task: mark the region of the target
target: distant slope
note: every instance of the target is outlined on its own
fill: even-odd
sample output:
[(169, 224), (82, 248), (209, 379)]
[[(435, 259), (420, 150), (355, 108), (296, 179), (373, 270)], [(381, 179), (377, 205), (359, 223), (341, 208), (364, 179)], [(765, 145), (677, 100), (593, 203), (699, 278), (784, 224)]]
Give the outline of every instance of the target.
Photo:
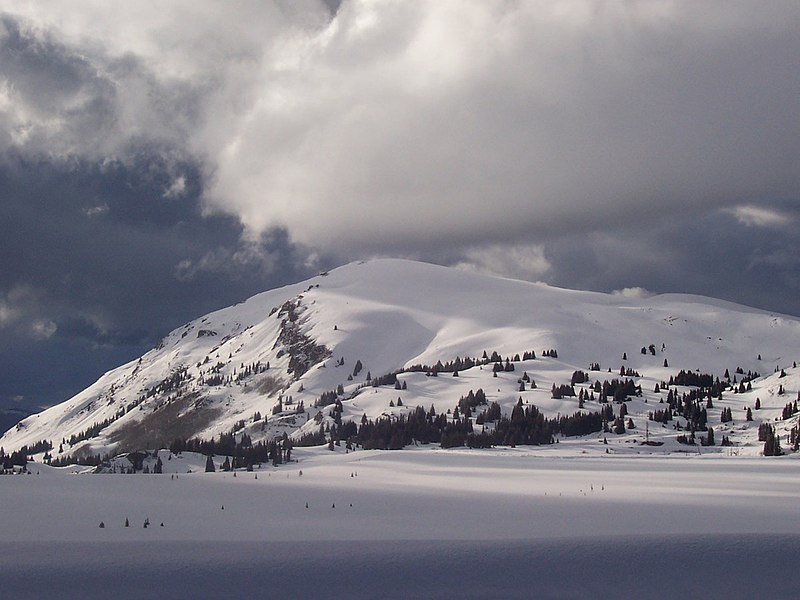
[[(588, 371), (591, 380), (575, 387), (576, 393), (619, 375), (620, 368), (629, 369), (643, 394), (625, 404), (637, 427), (619, 438), (642, 441), (648, 413), (666, 397), (665, 383), (682, 369), (707, 373), (724, 380), (724, 371), (759, 372), (763, 377), (750, 382), (753, 390), (742, 394), (728, 393), (709, 410), (708, 421), (750, 453), (758, 451), (757, 426), (763, 419), (774, 420), (788, 400), (796, 399), (800, 381), (792, 362), (800, 356), (800, 320), (706, 298), (673, 294), (642, 299), (561, 289), (545, 285), (484, 276), (417, 262), (389, 259), (350, 264), (298, 284), (262, 293), (240, 304), (201, 317), (172, 332), (147, 354), (104, 375), (94, 384), (68, 401), (25, 419), (3, 435), (0, 445), (9, 451), (44, 440), (53, 443), (53, 455), (75, 457), (166, 446), (176, 438), (210, 438), (234, 431), (255, 440), (312, 433), (333, 422), (329, 410), (315, 408), (323, 394), (331, 392), (343, 402), (342, 418), (355, 420), (407, 413), (417, 405), (443, 412), (455, 407), (460, 397), (480, 388), (508, 414), (520, 397), (552, 416), (578, 411), (576, 398), (552, 399), (551, 386), (569, 384), (574, 370)], [(407, 389), (364, 386), (372, 379), (417, 365), (432, 366), (468, 356), (479, 360), (485, 351), (507, 358), (533, 350), (538, 358), (514, 362), (514, 371), (493, 376), (492, 369), (478, 366), (453, 376), (428, 377), (423, 372), (399, 374)], [(676, 421), (664, 426), (653, 424), (646, 433), (669, 442), (662, 450), (683, 448), (674, 444)], [(752, 422), (743, 424), (745, 408), (753, 406), (757, 396), (764, 407)], [(526, 372), (538, 385), (521, 393), (519, 379)], [(721, 408), (731, 408), (736, 417), (732, 423), (720, 423)], [(781, 434), (796, 423), (795, 418), (780, 422)], [(543, 351), (556, 348), (558, 358), (543, 358)], [(585, 403), (584, 411), (598, 411), (597, 401)], [(779, 379), (775, 369), (785, 369), (786, 376)]]
[(31, 414), (30, 411), (20, 408), (12, 408), (10, 409), (0, 409), (0, 430), (4, 431), (15, 426), (18, 422)]

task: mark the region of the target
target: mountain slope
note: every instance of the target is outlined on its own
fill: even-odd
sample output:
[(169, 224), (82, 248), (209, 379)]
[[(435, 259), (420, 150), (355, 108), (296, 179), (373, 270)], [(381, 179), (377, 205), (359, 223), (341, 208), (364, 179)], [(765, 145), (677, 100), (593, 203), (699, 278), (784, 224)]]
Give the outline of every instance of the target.
[[(24, 420), (0, 439), (7, 452), (45, 439), (53, 444), (52, 455), (76, 457), (167, 446), (174, 438), (210, 438), (233, 431), (256, 440), (314, 432), (333, 418), (328, 411), (315, 408), (324, 393), (339, 389), (344, 420), (403, 413), (418, 405), (441, 412), (454, 408), (460, 397), (480, 387), (508, 413), (520, 396), (549, 415), (570, 414), (579, 409), (576, 398), (552, 399), (551, 386), (569, 384), (574, 371), (599, 367), (577, 391), (619, 375), (620, 367), (628, 370), (643, 394), (625, 405), (639, 427), (622, 437), (631, 440), (641, 436), (648, 413), (667, 393), (653, 391), (683, 369), (707, 373), (724, 380), (724, 371), (768, 375), (750, 382), (752, 391), (725, 395), (709, 413), (709, 423), (719, 426), (741, 446), (756, 448), (757, 425), (762, 419), (774, 420), (800, 387), (793, 361), (800, 355), (800, 320), (706, 298), (672, 294), (642, 299), (561, 289), (545, 285), (489, 277), (421, 263), (388, 259), (351, 264), (297, 284), (259, 294), (240, 304), (214, 312), (169, 333), (158, 346), (139, 359), (115, 369), (70, 400)], [(428, 377), (421, 371), (399, 375), (406, 388), (401, 394), (394, 386), (364, 387), (369, 379), (418, 365), (432, 366), (465, 357), (481, 358), (484, 352), (507, 358), (533, 351), (538, 358), (513, 362), (514, 371), (494, 375), (492, 369), (477, 366), (452, 377)], [(743, 424), (745, 407), (753, 407), (757, 396), (763, 407), (752, 424)], [(649, 427), (645, 434), (674, 439), (673, 427)], [(522, 372), (533, 378), (538, 387), (519, 392)], [(719, 423), (722, 407), (736, 412), (733, 423)], [(602, 408), (594, 400), (583, 407), (586, 412)], [(796, 418), (782, 422), (782, 432), (794, 425)], [(541, 356), (548, 349), (556, 349), (558, 358)]]

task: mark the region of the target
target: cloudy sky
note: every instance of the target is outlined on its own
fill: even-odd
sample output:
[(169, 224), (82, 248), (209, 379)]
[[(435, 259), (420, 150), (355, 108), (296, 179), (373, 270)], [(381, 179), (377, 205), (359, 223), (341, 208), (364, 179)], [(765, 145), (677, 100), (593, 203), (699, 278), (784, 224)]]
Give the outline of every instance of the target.
[(796, 0), (734, 1), (435, 0), (285, 0), (273, 2), (136, 1), (0, 2), (0, 409), (31, 408), (61, 402), (111, 367), (140, 355), (171, 329), (201, 314), (348, 261), (374, 256), (400, 256), (581, 289), (700, 293), (800, 316), (800, 4)]

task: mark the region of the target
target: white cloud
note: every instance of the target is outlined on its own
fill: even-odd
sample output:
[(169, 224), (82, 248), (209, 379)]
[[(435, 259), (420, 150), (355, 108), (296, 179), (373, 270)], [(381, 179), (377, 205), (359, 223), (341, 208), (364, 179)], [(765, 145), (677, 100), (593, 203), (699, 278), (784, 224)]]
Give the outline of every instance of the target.
[(101, 216), (105, 214), (110, 210), (109, 206), (105, 203), (98, 205), (87, 208), (83, 211), (86, 216), (91, 218)]
[(629, 287), (618, 290), (614, 290), (612, 294), (628, 298), (637, 299), (648, 298), (653, 294), (644, 288), (640, 287)]
[[(484, 243), (610, 225), (622, 219), (651, 218), (659, 211), (707, 210), (748, 194), (769, 194), (798, 188), (798, 175), (783, 154), (799, 133), (797, 104), (785, 81), (798, 79), (777, 57), (800, 47), (788, 40), (787, 22), (797, 22), (797, 8), (750, 22), (746, 5), (735, 5), (723, 19), (710, 4), (620, 3), (384, 2), (345, 2), (331, 26), (288, 46), (293, 62), (266, 55), (256, 76), (259, 100), (239, 117), (226, 122), (232, 129), (212, 161), (214, 169), (208, 205), (238, 215), (253, 232), (284, 224), (298, 241), (336, 248), (434, 245), (443, 238)], [(769, 88), (770, 95), (749, 92)]]
[(57, 324), (49, 319), (40, 317), (42, 310), (42, 292), (27, 285), (16, 285), (4, 297), (0, 296), (0, 328), (13, 327), (24, 331), (26, 335), (36, 340), (43, 340), (52, 337), (57, 331)]
[(276, 259), (267, 247), (256, 242), (249, 242), (245, 241), (235, 248), (219, 247), (209, 251), (196, 261), (186, 259), (179, 261), (175, 268), (175, 278), (181, 281), (189, 281), (202, 273), (218, 274), (223, 273), (231, 276), (245, 274), (251, 275), (256, 272), (260, 275), (268, 274), (274, 271), (276, 267)]
[(545, 256), (543, 245), (511, 245), (497, 244), (489, 246), (467, 250), (466, 259), (456, 264), (455, 267), (464, 270), (531, 281), (537, 281), (549, 271), (550, 265)]
[(739, 222), (747, 226), (770, 227), (781, 227), (789, 225), (794, 221), (791, 217), (776, 209), (751, 205), (745, 205), (732, 208), (729, 212), (734, 215)]
[(35, 319), (31, 325), (31, 334), (34, 339), (40, 340), (44, 340), (49, 338), (57, 332), (57, 325), (53, 321), (45, 319)]
[(4, 300), (0, 299), (0, 327), (4, 327), (10, 324), (15, 321), (18, 317), (19, 311), (14, 307), (9, 304)]
[[(332, 21), (322, 2), (168, 2), (167, 4), (86, 2), (79, 11), (65, 3), (5, 3), (4, 10), (21, 18), (28, 33), (63, 44), (73, 54), (84, 84), (43, 104), (11, 83), (0, 89), (0, 108), (16, 137), (5, 144), (92, 156), (118, 153), (137, 141), (178, 146), (203, 162), (207, 211), (237, 215), (253, 240), (274, 226), (287, 227), (293, 241), (335, 252), (397, 252), (454, 245), (514, 244), (562, 233), (607, 228), (623, 221), (664, 219), (665, 214), (739, 206), (745, 198), (788, 197), (800, 188), (795, 149), (800, 132), (800, 110), (797, 103), (800, 3), (778, 0), (766, 4), (698, 2), (486, 1), (345, 0)], [(166, 197), (183, 191), (177, 178), (165, 192)], [(97, 104), (114, 118), (92, 117)], [(755, 223), (765, 216), (743, 213)]]
[(169, 187), (164, 191), (163, 197), (168, 198), (177, 198), (183, 196), (186, 190), (186, 180), (184, 176), (179, 176), (174, 179), (171, 183)]

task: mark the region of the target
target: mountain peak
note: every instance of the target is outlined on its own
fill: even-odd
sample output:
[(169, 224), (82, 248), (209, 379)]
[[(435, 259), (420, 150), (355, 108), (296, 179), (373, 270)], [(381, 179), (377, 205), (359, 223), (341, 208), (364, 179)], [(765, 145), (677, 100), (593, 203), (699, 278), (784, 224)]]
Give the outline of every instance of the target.
[[(399, 385), (396, 374), (409, 373), (401, 404), (404, 410), (435, 405), (438, 412), (454, 408), (462, 394), (481, 388), (509, 412), (517, 400), (521, 373), (529, 373), (539, 384), (525, 399), (553, 415), (578, 409), (551, 397), (551, 387), (569, 384), (574, 371), (595, 369), (593, 382), (627, 373), (645, 393), (637, 418), (646, 420), (650, 402), (664, 399), (651, 391), (682, 369), (721, 376), (724, 371), (762, 372), (786, 366), (800, 354), (800, 321), (709, 299), (677, 295), (636, 298), (590, 292), (579, 292), (399, 259), (379, 259), (347, 264), (303, 282), (259, 294), (243, 302), (208, 314), (170, 332), (158, 346), (139, 358), (104, 375), (94, 384), (67, 401), (23, 420), (4, 435), (0, 443), (8, 450), (48, 441), (65, 456), (81, 457), (169, 445), (175, 438), (212, 438), (231, 433), (254, 440), (309, 434), (333, 418), (325, 406), (332, 397), (342, 403), (341, 413), (353, 420), (398, 414), (394, 386), (369, 388), (385, 379)], [(481, 361), (452, 363), (466, 358), (481, 359), (486, 351), (515, 362), (517, 376), (496, 377)], [(424, 366), (470, 364), (456, 381), (424, 377)], [(543, 353), (558, 349), (551, 359), (541, 360)]]

